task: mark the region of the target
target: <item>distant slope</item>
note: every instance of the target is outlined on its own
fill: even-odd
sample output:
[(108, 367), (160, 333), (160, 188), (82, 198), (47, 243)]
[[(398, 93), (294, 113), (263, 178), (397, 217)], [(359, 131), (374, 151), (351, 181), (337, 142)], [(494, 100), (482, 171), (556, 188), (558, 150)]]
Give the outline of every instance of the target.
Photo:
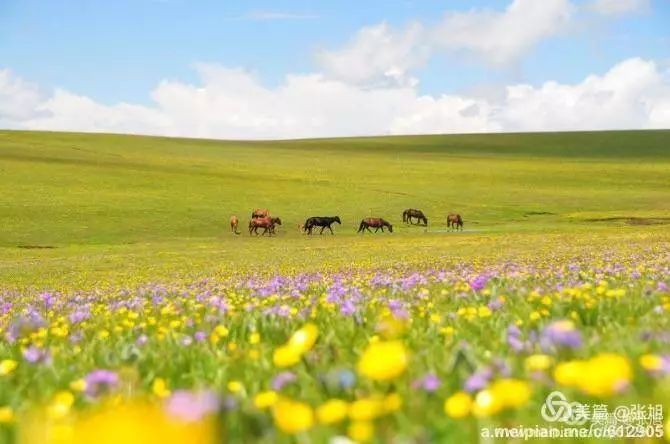
[[(670, 202), (670, 131), (643, 131), (386, 137), (259, 142), (238, 142), (109, 135), (0, 131), (0, 246), (54, 246), (74, 244), (113, 244), (195, 238), (208, 239), (222, 234), (230, 214), (237, 214), (245, 222), (252, 208), (268, 207), (293, 227), (307, 216), (340, 214), (348, 232), (365, 215), (380, 215), (396, 221), (405, 207), (424, 208), (437, 230), (448, 210), (463, 212), (469, 228), (492, 230), (529, 230), (566, 229), (593, 222), (586, 219), (668, 217)], [(297, 236), (297, 231), (290, 227), (287, 232)]]

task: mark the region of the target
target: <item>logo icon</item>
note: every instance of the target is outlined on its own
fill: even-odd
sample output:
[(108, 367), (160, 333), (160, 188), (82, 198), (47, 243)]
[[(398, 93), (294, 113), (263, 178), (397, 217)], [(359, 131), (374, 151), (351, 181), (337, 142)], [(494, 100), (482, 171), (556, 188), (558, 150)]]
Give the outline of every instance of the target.
[(558, 391), (554, 391), (548, 395), (541, 409), (541, 416), (548, 422), (562, 422), (571, 425), (583, 425), (588, 419), (587, 410), (584, 405), (576, 401), (570, 402), (562, 392)]

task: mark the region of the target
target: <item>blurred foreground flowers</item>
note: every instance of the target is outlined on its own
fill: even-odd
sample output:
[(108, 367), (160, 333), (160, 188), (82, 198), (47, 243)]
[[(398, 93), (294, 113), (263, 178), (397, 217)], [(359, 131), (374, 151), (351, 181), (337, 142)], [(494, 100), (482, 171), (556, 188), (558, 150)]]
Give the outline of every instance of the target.
[(474, 440), (478, 424), (538, 424), (540, 408), (548, 394), (559, 389), (571, 400), (614, 406), (634, 403), (657, 404), (670, 409), (670, 253), (652, 247), (648, 251), (603, 255), (595, 251), (578, 258), (537, 257), (511, 262), (434, 263), (380, 270), (364, 268), (329, 273), (244, 275), (232, 273), (201, 280), (87, 290), (75, 289), (60, 292), (0, 291), (0, 442), (41, 443), (150, 443), (273, 442), (349, 440), (359, 442)]

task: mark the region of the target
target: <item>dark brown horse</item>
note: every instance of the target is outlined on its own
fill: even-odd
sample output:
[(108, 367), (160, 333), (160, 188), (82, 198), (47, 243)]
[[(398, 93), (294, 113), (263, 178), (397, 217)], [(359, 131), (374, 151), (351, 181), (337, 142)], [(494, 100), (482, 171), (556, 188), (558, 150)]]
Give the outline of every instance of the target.
[(417, 219), (417, 225), (422, 222), (426, 227), (428, 223), (427, 218), (421, 210), (415, 209), (408, 209), (403, 212), (403, 222), (411, 224), (415, 223), (412, 221), (413, 217)]
[(452, 213), (450, 213), (447, 217), (447, 227), (451, 229), (452, 230), (463, 230), (463, 220), (460, 214)]
[(235, 234), (240, 234), (238, 231), (239, 220), (237, 216), (233, 215), (232, 217), (231, 215), (230, 221), (231, 231)]
[(341, 221), (338, 215), (333, 217), (311, 217), (306, 220), (303, 229), (307, 234), (311, 235), (314, 227), (320, 227), (321, 229), (319, 234), (322, 234), (325, 228), (328, 228), (333, 235), (332, 223), (337, 223), (341, 225)]
[(391, 224), (385, 220), (381, 218), (366, 218), (361, 221), (358, 231), (358, 233), (365, 232), (365, 230), (371, 232), (370, 227), (375, 228), (375, 234), (380, 228), (384, 233), (384, 227), (387, 227), (392, 234), (393, 228)]
[(265, 218), (269, 216), (270, 214), (268, 209), (255, 209), (252, 213), (252, 219), (261, 218)]
[(281, 225), (281, 219), (277, 217), (272, 218), (270, 217), (266, 217), (262, 218), (258, 217), (250, 220), (249, 225), (249, 233), (251, 236), (252, 232), (258, 235), (258, 228), (263, 228), (264, 230), (261, 234), (269, 233), (270, 236), (275, 233), (275, 225)]

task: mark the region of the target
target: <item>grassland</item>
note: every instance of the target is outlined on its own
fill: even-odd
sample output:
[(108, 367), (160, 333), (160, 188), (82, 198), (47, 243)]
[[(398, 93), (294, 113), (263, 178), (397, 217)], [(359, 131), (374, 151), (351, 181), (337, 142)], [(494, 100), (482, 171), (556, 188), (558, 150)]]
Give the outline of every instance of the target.
[[(482, 434), (503, 426), (565, 426), (572, 415), (548, 420), (539, 413), (549, 394), (559, 389), (570, 401), (613, 409), (630, 405), (661, 406), (666, 416), (588, 423), (601, 432), (625, 431), (627, 438), (659, 439), (670, 436), (670, 316), (670, 131), (440, 136), (258, 142), (235, 142), (122, 136), (3, 131), (0, 140), (0, 444), (176, 443), (491, 442)], [(234, 213), (245, 223), (252, 209), (265, 206), (285, 222), (274, 238), (230, 234), (227, 218)], [(337, 215), (344, 221), (333, 236), (303, 236), (296, 227), (309, 215)], [(382, 216), (396, 225), (393, 234), (359, 235), (354, 232), (361, 217)], [(424, 209), (430, 221), (428, 228), (401, 224), (401, 211), (409, 206)], [(446, 232), (443, 219), (452, 210), (464, 215), (466, 231)], [(608, 435), (593, 436), (587, 442), (609, 442)]]
[[(647, 235), (667, 241), (670, 193), (670, 131), (655, 131), (394, 137), (258, 142), (237, 142), (106, 135), (1, 131), (0, 140), (0, 278), (6, 286), (54, 286), (69, 282), (93, 285), (101, 281), (145, 274), (147, 278), (194, 273), (235, 265), (248, 270), (262, 268), (268, 260), (276, 266), (311, 269), (372, 259), (381, 263), (437, 257), (470, 257), (511, 254), (532, 254), (548, 237), (563, 237), (562, 245), (625, 243)], [(277, 239), (253, 239), (229, 234), (228, 217), (236, 213), (245, 224), (252, 208), (267, 207), (285, 223)], [(308, 238), (299, 234), (296, 226), (309, 215), (336, 215), (344, 220), (335, 237)], [(397, 229), (393, 235), (366, 238), (354, 235), (359, 219), (372, 214), (390, 219)], [(430, 220), (429, 230), (402, 225), (399, 215), (406, 207), (423, 208)], [(449, 210), (462, 213), (466, 222), (465, 234), (445, 234), (444, 219)]]

